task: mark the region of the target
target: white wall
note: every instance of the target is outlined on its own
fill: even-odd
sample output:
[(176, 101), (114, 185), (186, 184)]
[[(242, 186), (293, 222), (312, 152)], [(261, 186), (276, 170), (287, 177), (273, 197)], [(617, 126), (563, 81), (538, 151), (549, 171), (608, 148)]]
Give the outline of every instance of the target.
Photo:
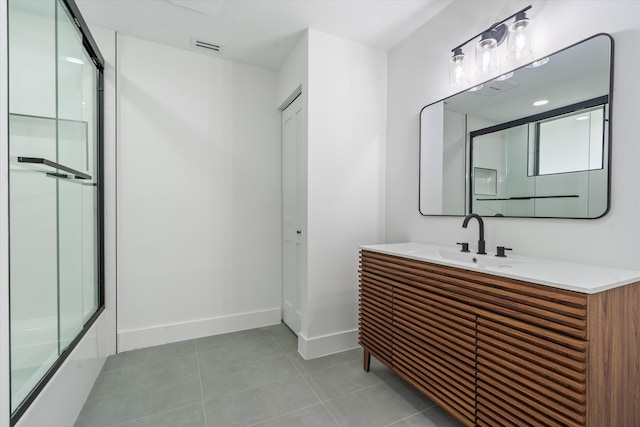
[(281, 202), (280, 117), (274, 102), (276, 95), (276, 72), (118, 35), (118, 183), (118, 321), (119, 351), (212, 334), (278, 323), (280, 319), (281, 273)]
[(386, 53), (345, 39), (310, 29), (301, 39), (278, 72), (277, 104), (281, 106), (296, 88), (301, 87), (306, 120), (304, 132), (306, 143), (302, 150), (307, 163), (300, 166), (305, 170), (303, 222), (302, 228), (301, 303), (302, 325), (297, 349), (307, 359), (357, 347), (357, 294), (358, 246), (378, 242), (384, 238), (384, 168), (386, 133)]
[(386, 131), (386, 52), (313, 30), (309, 30), (308, 150), (307, 249), (308, 262), (306, 300), (303, 307), (302, 332), (306, 347), (302, 353), (308, 357), (314, 357), (356, 346), (357, 330), (358, 246), (378, 242), (384, 238), (384, 166)]
[[(539, 58), (600, 32), (610, 33), (615, 41), (615, 54), (612, 133), (613, 154), (611, 208), (607, 217), (594, 220), (486, 218), (487, 250), (494, 250), (498, 244), (513, 247), (516, 254), (625, 267), (640, 267), (640, 226), (636, 218), (640, 203), (637, 187), (639, 181), (640, 129), (637, 125), (637, 100), (640, 96), (640, 35), (640, 2), (632, 1), (534, 1), (529, 16), (535, 20), (534, 56)], [(498, 1), (455, 2), (393, 49), (389, 55), (389, 94), (387, 162), (387, 242), (409, 241), (431, 242), (453, 246), (457, 240), (476, 241), (477, 228), (461, 229), (462, 218), (422, 217), (417, 210), (418, 186), (418, 146), (419, 112), (422, 107), (457, 92), (448, 85), (448, 63), (451, 48), (530, 2)], [(465, 22), (464, 26), (451, 24)]]

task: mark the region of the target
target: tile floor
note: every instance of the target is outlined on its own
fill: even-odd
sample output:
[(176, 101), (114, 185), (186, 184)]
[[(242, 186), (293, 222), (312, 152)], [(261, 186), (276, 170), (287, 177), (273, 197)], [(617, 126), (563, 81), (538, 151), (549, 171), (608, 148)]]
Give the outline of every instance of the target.
[(462, 427), (457, 421), (398, 377), (373, 357), (369, 374), (362, 370), (362, 350), (358, 349), (307, 361), (298, 354), (295, 336), (284, 324), (270, 327), (214, 336), (121, 353), (108, 358), (74, 427), (126, 426), (131, 427), (213, 427), (242, 426), (349, 427), (353, 426), (374, 427)]

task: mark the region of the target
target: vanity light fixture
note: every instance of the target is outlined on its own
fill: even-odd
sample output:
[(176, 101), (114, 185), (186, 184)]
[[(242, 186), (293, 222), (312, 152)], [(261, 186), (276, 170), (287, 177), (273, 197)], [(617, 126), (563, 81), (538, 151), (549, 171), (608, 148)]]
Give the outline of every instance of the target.
[(453, 55), (450, 61), (450, 85), (456, 87), (461, 86), (466, 82), (467, 78), (467, 74), (465, 68), (465, 54), (463, 53), (461, 48), (457, 48), (453, 51)]
[(469, 92), (475, 92), (479, 91), (483, 88), (483, 84), (482, 84), (475, 86), (467, 90)]
[[(532, 6), (530, 5), (495, 24), (451, 50), (453, 54), (450, 61), (450, 84), (455, 87), (463, 85), (467, 79), (467, 60), (463, 49), (471, 42), (479, 38), (475, 46), (475, 73), (482, 76), (494, 74), (499, 69), (498, 47), (508, 38), (507, 59), (518, 61), (530, 55), (532, 51), (530, 46), (531, 32), (531, 21), (525, 14)], [(514, 18), (514, 22), (509, 26), (504, 22)]]

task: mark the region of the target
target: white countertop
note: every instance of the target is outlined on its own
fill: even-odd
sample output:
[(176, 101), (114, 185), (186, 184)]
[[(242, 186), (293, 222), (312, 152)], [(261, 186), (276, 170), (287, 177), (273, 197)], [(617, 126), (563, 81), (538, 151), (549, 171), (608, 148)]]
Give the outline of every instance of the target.
[(569, 262), (564, 262), (545, 259), (524, 257), (508, 253), (506, 258), (495, 257), (495, 253), (489, 253), (485, 255), (476, 255), (472, 248), (470, 253), (460, 253), (460, 247), (450, 247), (421, 243), (407, 242), (401, 243), (360, 246), (361, 249), (449, 266), (515, 279), (526, 281), (568, 290), (589, 294), (595, 293), (640, 281), (640, 270), (635, 270)]

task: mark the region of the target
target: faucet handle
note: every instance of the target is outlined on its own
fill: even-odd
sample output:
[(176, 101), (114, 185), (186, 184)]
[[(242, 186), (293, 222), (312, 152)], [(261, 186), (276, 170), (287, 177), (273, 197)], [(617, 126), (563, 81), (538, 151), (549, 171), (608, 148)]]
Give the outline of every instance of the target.
[(498, 257), (506, 257), (505, 250), (512, 250), (512, 248), (507, 248), (503, 246), (497, 246), (497, 252), (495, 256)]
[(458, 242), (457, 245), (462, 245), (461, 252), (470, 252), (469, 249), (469, 243), (465, 242)]

